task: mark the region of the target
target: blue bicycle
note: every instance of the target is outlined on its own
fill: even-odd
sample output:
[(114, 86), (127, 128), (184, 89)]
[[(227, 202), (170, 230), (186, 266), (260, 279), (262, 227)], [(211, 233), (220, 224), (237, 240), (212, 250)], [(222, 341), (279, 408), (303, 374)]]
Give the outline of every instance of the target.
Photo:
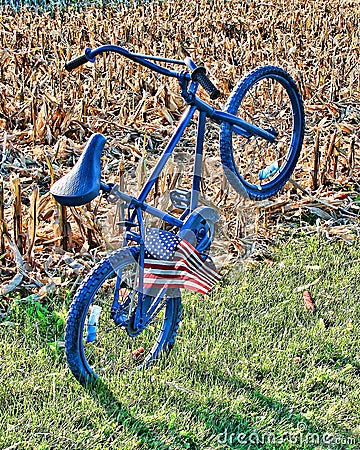
[[(174, 344), (180, 320), (181, 310), (180, 286), (206, 293), (218, 278), (209, 258), (209, 250), (219, 216), (215, 209), (198, 205), (202, 170), (203, 145), (207, 118), (220, 125), (220, 156), (227, 179), (238, 193), (253, 200), (262, 200), (275, 194), (283, 187), (293, 172), (301, 150), (305, 125), (303, 103), (295, 82), (286, 71), (274, 66), (263, 66), (249, 73), (234, 89), (222, 112), (196, 96), (200, 84), (212, 99), (219, 98), (220, 92), (207, 76), (205, 68), (196, 65), (189, 56), (182, 61), (133, 53), (119, 46), (107, 45), (94, 49), (87, 49), (83, 55), (67, 63), (65, 68), (70, 71), (88, 62), (94, 63), (97, 56), (107, 52), (115, 52), (160, 74), (177, 79), (184, 102), (188, 105), (174, 133), (138, 196), (134, 197), (120, 190), (119, 186), (101, 181), (100, 159), (106, 140), (101, 134), (92, 135), (80, 158), (71, 171), (52, 186), (51, 193), (60, 204), (70, 206), (82, 205), (91, 201), (101, 193), (111, 202), (121, 202), (122, 218), (120, 225), (125, 229), (124, 247), (114, 252), (97, 264), (82, 282), (71, 304), (66, 327), (65, 348), (70, 369), (81, 384), (85, 385), (99, 378), (114, 377), (130, 369), (147, 367), (161, 356), (167, 354)], [(170, 198), (176, 209), (182, 211), (179, 218), (149, 204), (146, 200), (157, 179), (197, 110), (197, 133), (193, 169), (192, 186), (190, 190), (178, 188), (171, 191)], [(149, 214), (162, 220), (171, 231), (163, 229), (147, 229), (144, 223), (144, 214)], [(178, 254), (181, 243), (185, 243), (181, 250), (182, 266), (174, 268), (174, 254)], [(178, 71), (167, 69), (168, 64), (181, 65), (185, 70)], [(158, 271), (156, 276), (151, 275), (154, 268)], [(186, 265), (191, 261), (192, 269)]]

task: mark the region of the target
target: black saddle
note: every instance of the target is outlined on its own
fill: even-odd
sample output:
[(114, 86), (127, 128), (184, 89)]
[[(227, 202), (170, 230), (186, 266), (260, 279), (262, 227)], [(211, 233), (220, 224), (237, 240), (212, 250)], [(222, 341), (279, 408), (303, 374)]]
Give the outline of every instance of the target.
[(100, 179), (101, 172), (100, 163), (101, 156), (106, 140), (102, 134), (98, 133), (92, 135), (79, 159), (70, 172), (53, 184), (50, 190), (56, 201), (65, 206), (77, 206), (85, 204), (97, 197), (99, 193), (101, 184)]

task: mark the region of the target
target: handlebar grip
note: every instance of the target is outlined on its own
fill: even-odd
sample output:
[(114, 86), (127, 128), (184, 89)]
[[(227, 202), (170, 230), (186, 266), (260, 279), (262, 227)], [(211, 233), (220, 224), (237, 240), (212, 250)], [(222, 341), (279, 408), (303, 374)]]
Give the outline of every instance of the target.
[(89, 60), (86, 55), (87, 54), (84, 54), (70, 61), (65, 64), (65, 69), (70, 72), (74, 69), (79, 67), (84, 64), (88, 62)]
[(219, 89), (215, 86), (207, 76), (206, 73), (206, 69), (203, 67), (198, 67), (192, 72), (191, 76), (194, 81), (199, 82), (209, 95), (212, 100), (214, 100), (218, 98), (221, 94)]

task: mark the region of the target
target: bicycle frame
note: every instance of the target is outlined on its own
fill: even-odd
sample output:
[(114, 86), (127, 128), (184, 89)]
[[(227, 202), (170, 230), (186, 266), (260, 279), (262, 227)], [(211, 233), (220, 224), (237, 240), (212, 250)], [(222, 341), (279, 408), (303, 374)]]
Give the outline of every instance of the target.
[[(142, 211), (160, 219), (173, 226), (181, 229), (184, 224), (184, 219), (193, 211), (198, 207), (198, 203), (201, 178), (203, 147), (206, 119), (206, 112), (200, 111), (198, 119), (198, 129), (193, 170), (193, 175), (190, 204), (179, 219), (152, 206), (146, 203), (146, 198), (159, 177), (164, 167), (194, 115), (197, 109), (194, 105), (188, 107), (184, 113), (173, 135), (158, 161), (145, 185), (137, 198), (130, 196), (123, 192), (116, 189), (116, 198), (120, 198), (128, 204), (128, 217), (130, 225), (126, 226), (125, 242), (134, 241), (138, 243), (140, 247), (139, 266), (139, 284), (137, 288), (140, 293), (144, 290), (142, 285), (144, 266), (144, 254), (145, 244), (144, 240), (145, 232), (142, 214)], [(159, 293), (154, 306), (153, 304), (148, 312), (150, 316), (154, 314), (163, 297), (163, 293)], [(135, 233), (131, 231), (131, 227), (136, 219), (139, 227), (139, 233)], [(139, 310), (135, 318), (134, 326), (138, 325), (135, 319), (144, 317), (141, 304)], [(133, 209), (132, 213), (129, 212)]]
[[(159, 293), (147, 311), (143, 311), (143, 292), (144, 257), (145, 243), (144, 241), (145, 233), (142, 211), (156, 217), (181, 230), (184, 224), (184, 219), (198, 207), (202, 168), (203, 147), (206, 124), (208, 113), (204, 109), (200, 110), (197, 103), (199, 101), (200, 105), (206, 103), (201, 100), (195, 98), (195, 104), (188, 107), (181, 118), (177, 128), (140, 193), (138, 197), (136, 198), (116, 189), (116, 198), (120, 198), (128, 204), (128, 214), (129, 224), (126, 228), (125, 239), (126, 246), (130, 240), (138, 243), (140, 247), (140, 252), (138, 264), (139, 273), (137, 289), (139, 293), (139, 300), (134, 320), (134, 328), (141, 326), (146, 326), (161, 308), (162, 301), (166, 290), (164, 289)], [(194, 115), (197, 110), (199, 111), (197, 127), (197, 135), (194, 160), (193, 165), (193, 172), (190, 205), (183, 213), (180, 218), (164, 212), (157, 208), (145, 202), (148, 195), (158, 179), (164, 167), (189, 124)], [(139, 229), (139, 233), (134, 233), (131, 228), (136, 219)], [(212, 117), (222, 117), (222, 113), (214, 111)], [(145, 318), (145, 324), (139, 322)], [(133, 209), (132, 213), (129, 212)]]
[[(162, 220), (180, 230), (184, 225), (185, 219), (198, 208), (202, 168), (203, 148), (206, 122), (208, 118), (220, 125), (225, 122), (230, 124), (232, 131), (245, 137), (258, 136), (268, 141), (273, 142), (276, 136), (271, 131), (262, 129), (244, 120), (233, 115), (216, 109), (196, 95), (199, 83), (193, 79), (190, 73), (186, 71), (174, 71), (158, 65), (151, 61), (164, 62), (186, 66), (192, 71), (198, 69), (195, 63), (189, 57), (182, 61), (132, 53), (125, 49), (114, 45), (106, 45), (93, 50), (86, 48), (85, 55), (72, 62), (70, 69), (77, 67), (85, 62), (95, 62), (96, 56), (105, 52), (114, 52), (122, 55), (156, 72), (166, 76), (177, 78), (181, 91), (181, 95), (188, 106), (182, 116), (174, 133), (137, 198), (120, 191), (118, 186), (101, 185), (103, 191), (107, 192), (109, 201), (114, 202), (120, 199), (128, 205), (128, 218), (124, 224), (126, 229), (125, 238), (126, 246), (130, 240), (138, 243), (140, 247), (140, 254), (138, 263), (139, 273), (137, 291), (143, 293), (144, 254), (145, 250), (145, 230), (142, 213), (145, 212)], [(180, 218), (164, 212), (146, 202), (147, 197), (160, 175), (164, 167), (193, 117), (196, 111), (198, 111), (197, 135), (193, 168), (193, 175), (190, 202)], [(139, 302), (136, 313), (134, 326), (145, 326), (140, 324), (144, 316), (142, 295), (139, 295)], [(148, 315), (147, 319), (156, 313), (164, 294), (164, 288), (147, 311)], [(132, 226), (139, 226), (139, 234), (131, 231)]]
[[(273, 142), (276, 136), (272, 132), (259, 128), (244, 120), (233, 115), (216, 109), (195, 95), (199, 84), (191, 80), (191, 75), (187, 72), (179, 72), (170, 70), (148, 61), (149, 59), (182, 65), (186, 65), (193, 70), (198, 67), (189, 57), (182, 61), (146, 55), (134, 54), (118, 46), (106, 45), (93, 50), (87, 49), (85, 53), (90, 62), (94, 62), (97, 55), (106, 52), (113, 52), (118, 53), (144, 66), (164, 75), (177, 78), (180, 84), (182, 97), (189, 106), (183, 114), (175, 131), (142, 190), (137, 198), (130, 196), (123, 192), (117, 191), (117, 195), (123, 200), (128, 203), (130, 208), (135, 208), (134, 213), (131, 217), (131, 222), (136, 216), (136, 210), (141, 210), (161, 219), (173, 226), (181, 228), (184, 223), (183, 219), (198, 206), (198, 198), (200, 185), (204, 137), (207, 117), (218, 124), (226, 122), (231, 125), (234, 132), (248, 138), (252, 136), (258, 136), (268, 141)], [(179, 219), (156, 208), (146, 203), (146, 198), (160, 175), (164, 167), (197, 110), (199, 112), (196, 144), (190, 207)], [(188, 81), (192, 82), (187, 90)], [(110, 190), (105, 187), (106, 192)]]

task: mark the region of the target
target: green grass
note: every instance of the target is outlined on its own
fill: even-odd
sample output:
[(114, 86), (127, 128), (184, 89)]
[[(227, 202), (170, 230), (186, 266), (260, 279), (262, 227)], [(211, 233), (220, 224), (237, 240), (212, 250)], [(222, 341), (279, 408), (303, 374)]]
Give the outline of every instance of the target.
[[(359, 329), (360, 315), (359, 300), (360, 246), (303, 239), (272, 248), (273, 265), (262, 262), (247, 270), (234, 269), (212, 296), (185, 295), (183, 319), (176, 344), (167, 361), (147, 371), (124, 379), (121, 384), (99, 386), (93, 391), (86, 391), (78, 385), (67, 368), (62, 349), (56, 343), (61, 340), (68, 302), (66, 298), (49, 299), (43, 306), (36, 301), (13, 303), (11, 317), (0, 325), (0, 449), (60, 449), (223, 449), (228, 448), (251, 449), (282, 449), (359, 448), (360, 420), (360, 336)], [(303, 287), (317, 281), (308, 288), (317, 304), (315, 312), (306, 311), (303, 302)]]

